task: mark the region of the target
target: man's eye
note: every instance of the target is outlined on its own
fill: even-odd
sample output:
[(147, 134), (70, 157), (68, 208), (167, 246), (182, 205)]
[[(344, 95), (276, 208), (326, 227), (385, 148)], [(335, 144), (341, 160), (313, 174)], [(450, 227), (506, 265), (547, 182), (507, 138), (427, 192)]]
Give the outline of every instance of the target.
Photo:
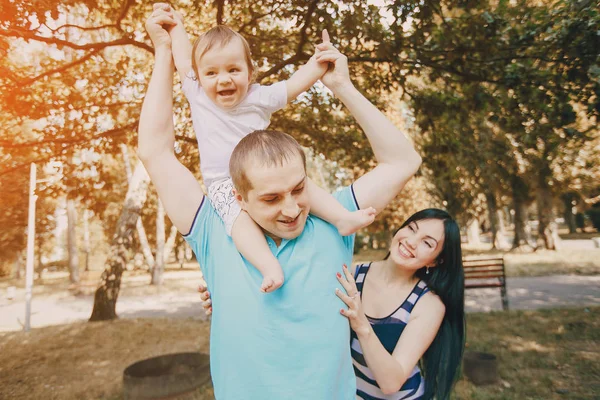
[(268, 203), (273, 203), (278, 199), (276, 198), (265, 198), (262, 200)]

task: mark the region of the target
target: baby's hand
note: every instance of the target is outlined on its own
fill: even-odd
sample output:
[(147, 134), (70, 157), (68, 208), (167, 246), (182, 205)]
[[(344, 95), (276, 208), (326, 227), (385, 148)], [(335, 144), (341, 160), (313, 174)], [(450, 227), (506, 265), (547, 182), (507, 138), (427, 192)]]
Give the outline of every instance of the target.
[(183, 15), (178, 11), (174, 10), (170, 4), (166, 3), (154, 3), (153, 6), (153, 10), (163, 10), (171, 14), (177, 22), (183, 24)]

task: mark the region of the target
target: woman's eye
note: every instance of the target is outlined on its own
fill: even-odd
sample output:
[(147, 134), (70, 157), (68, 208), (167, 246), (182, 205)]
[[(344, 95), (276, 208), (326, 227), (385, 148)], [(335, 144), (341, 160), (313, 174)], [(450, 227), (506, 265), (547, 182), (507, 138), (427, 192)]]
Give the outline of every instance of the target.
[(433, 247), (432, 243), (426, 241), (425, 243), (429, 248), (433, 248), (434, 246)]
[(411, 225), (409, 225), (409, 229), (413, 232), (415, 232), (415, 228)]

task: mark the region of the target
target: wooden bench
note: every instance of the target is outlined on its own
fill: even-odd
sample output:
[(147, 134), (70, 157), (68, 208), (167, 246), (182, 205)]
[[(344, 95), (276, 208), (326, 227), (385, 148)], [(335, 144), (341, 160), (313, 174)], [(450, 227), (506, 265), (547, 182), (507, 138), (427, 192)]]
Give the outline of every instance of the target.
[(463, 265), (465, 276), (465, 289), (490, 288), (500, 288), (503, 309), (507, 311), (509, 307), (506, 286), (506, 277), (503, 257), (487, 258), (472, 258), (463, 258)]

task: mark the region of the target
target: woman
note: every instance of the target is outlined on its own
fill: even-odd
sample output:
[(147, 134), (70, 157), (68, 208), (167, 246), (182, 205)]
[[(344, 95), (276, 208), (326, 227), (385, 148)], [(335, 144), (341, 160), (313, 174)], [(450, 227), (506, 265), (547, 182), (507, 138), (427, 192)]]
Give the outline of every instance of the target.
[[(337, 276), (345, 291), (337, 290), (337, 296), (349, 307), (340, 309), (341, 314), (348, 318), (351, 326), (351, 350), (357, 382), (357, 399), (448, 399), (457, 375), (463, 354), (465, 335), (464, 306), (464, 278), (458, 225), (447, 212), (437, 209), (426, 209), (413, 214), (394, 235), (388, 254), (384, 260), (358, 265), (350, 270), (344, 266), (343, 273)], [(204, 288), (199, 288), (207, 314), (212, 312), (209, 292)]]
[(464, 309), (464, 280), (460, 242), (460, 232), (457, 224), (444, 210), (426, 209), (413, 214), (394, 235), (389, 252), (384, 260), (356, 266), (353, 272), (344, 267), (344, 275), (338, 274), (338, 279), (347, 293), (338, 290), (337, 294), (348, 307), (341, 310), (341, 314), (348, 318), (352, 329), (351, 346), (354, 367), (357, 378), (357, 398), (365, 399), (448, 399), (462, 359), (465, 334)]

